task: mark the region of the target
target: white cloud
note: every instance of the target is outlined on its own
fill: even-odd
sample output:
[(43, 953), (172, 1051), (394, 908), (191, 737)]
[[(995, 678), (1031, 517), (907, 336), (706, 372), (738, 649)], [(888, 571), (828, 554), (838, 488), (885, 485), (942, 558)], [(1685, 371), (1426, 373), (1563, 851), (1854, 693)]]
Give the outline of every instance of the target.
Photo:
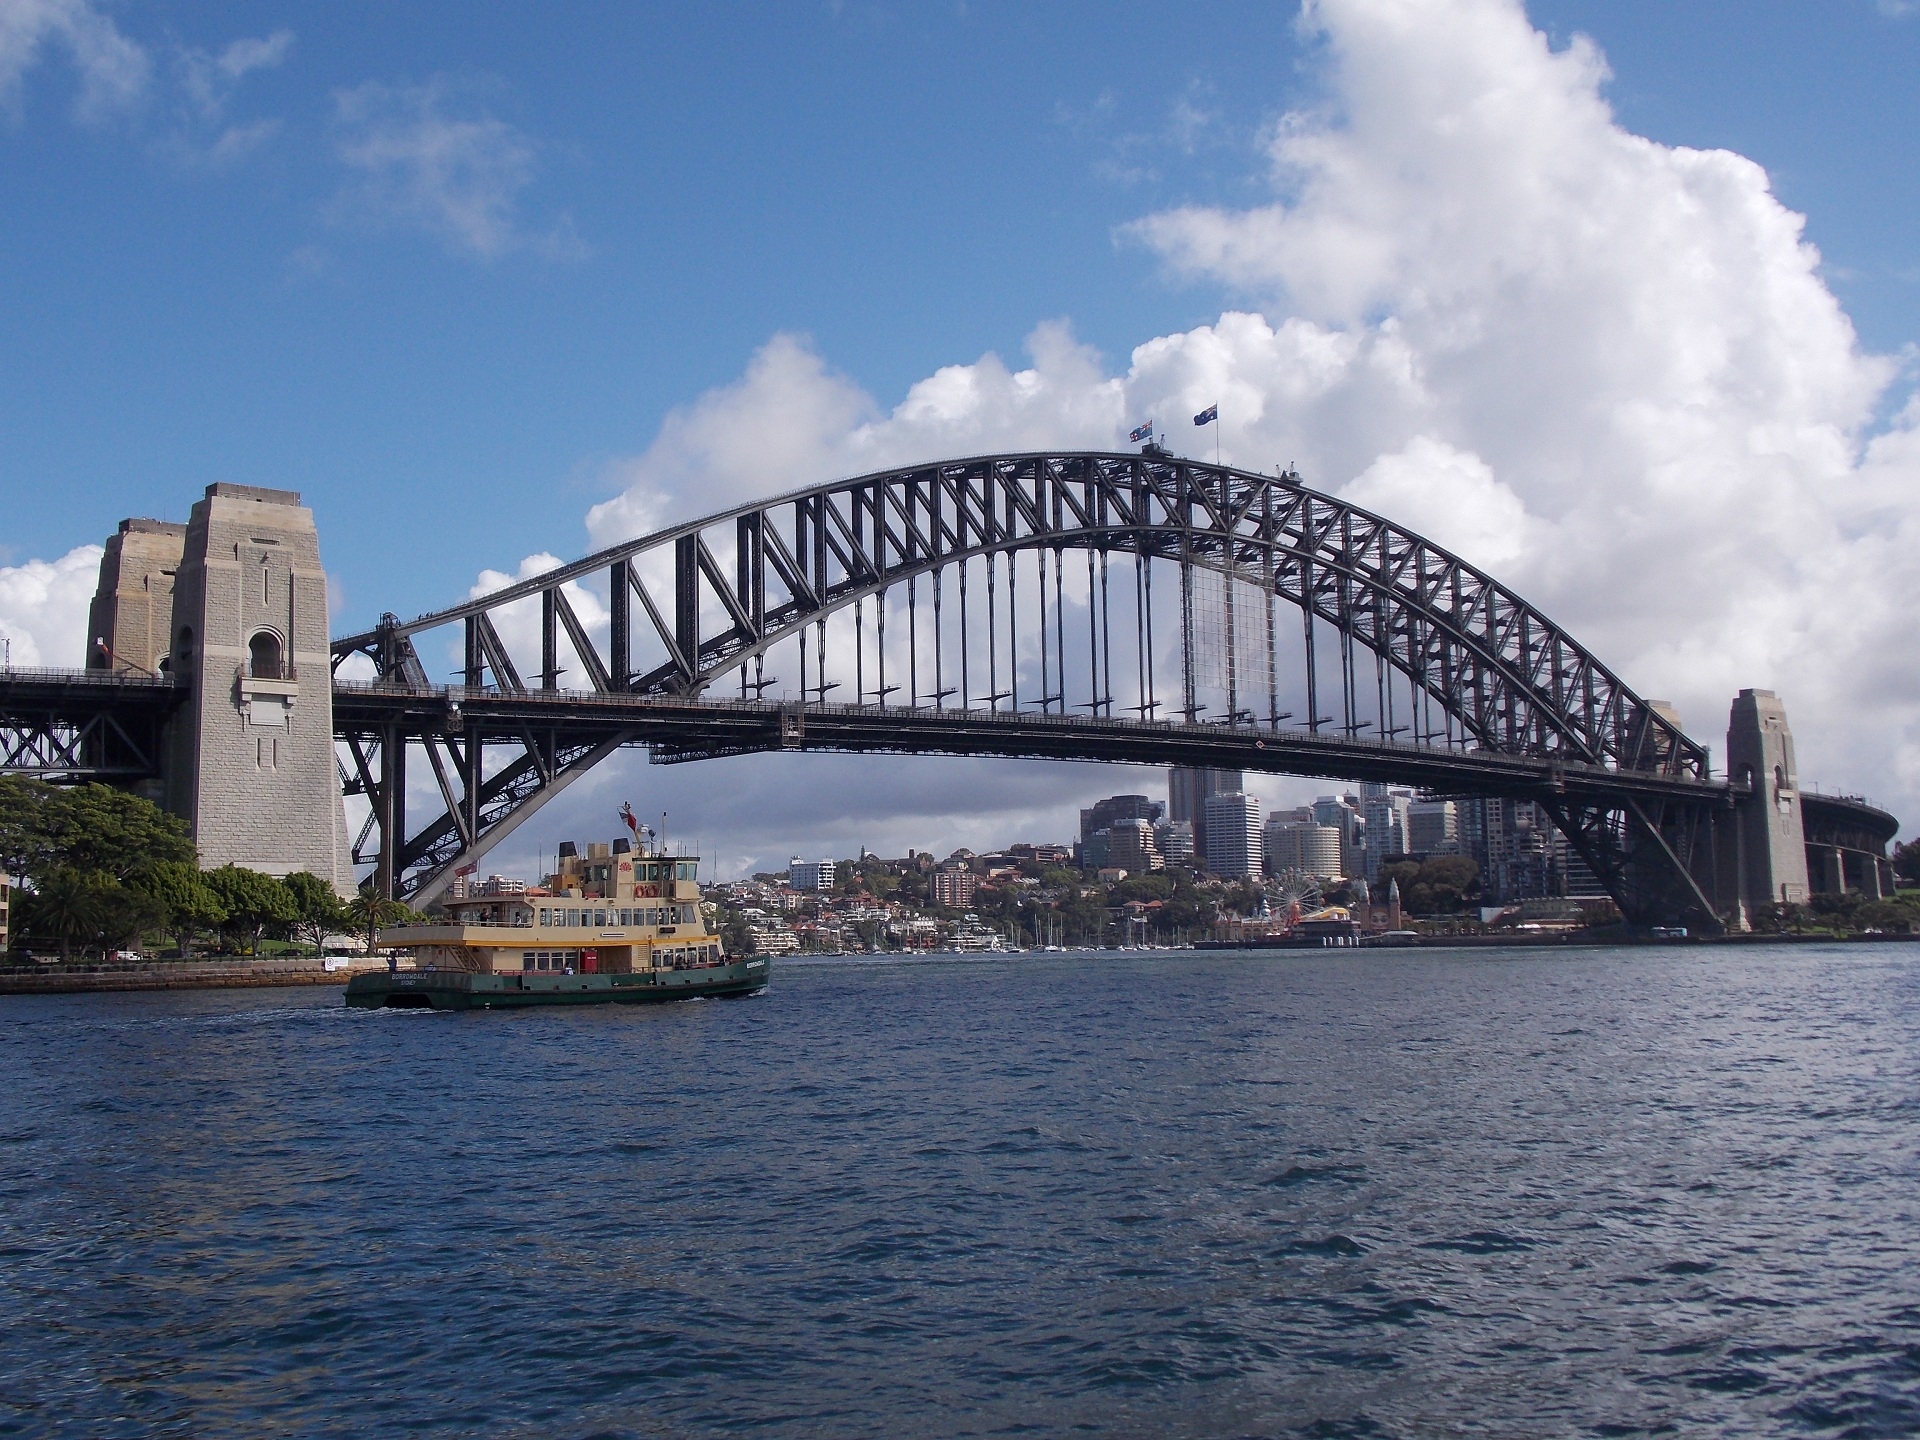
[(740, 380), (671, 417), (653, 446), (627, 468), (628, 492), (589, 515), (595, 543), (797, 484), (898, 462), (1027, 445), (1117, 444), (1129, 424), (1152, 415), (1192, 451), (1208, 448), (1186, 416), (1218, 400), (1224, 456), (1255, 469), (1296, 460), (1309, 481), (1432, 533), (1534, 599), (1645, 693), (1675, 698), (1697, 736), (1714, 741), (1736, 688), (1778, 688), (1800, 732), (1808, 774), (1876, 792), (1912, 811), (1920, 797), (1920, 680), (1900, 658), (1901, 595), (1914, 593), (1920, 567), (1920, 409), (1874, 433), (1897, 365), (1861, 351), (1795, 215), (1771, 194), (1764, 171), (1739, 155), (1658, 145), (1618, 127), (1603, 97), (1605, 61), (1584, 39), (1555, 52), (1512, 0), (1319, 0), (1302, 22), (1325, 46), (1333, 102), (1324, 114), (1287, 116), (1270, 135), (1274, 203), (1240, 211), (1192, 207), (1146, 218), (1128, 231), (1186, 278), (1229, 286), (1261, 307), (1138, 346), (1124, 375), (1111, 376), (1057, 324), (1035, 332), (1031, 367), (1013, 372), (993, 355), (928, 376), (888, 413), (798, 341), (776, 339)]
[(96, 123), (136, 103), (144, 93), (153, 67), (146, 51), (85, 0), (0, 0), (0, 107), (18, 113), (25, 76), (52, 50), (62, 51), (78, 73), (81, 89), (74, 106), (78, 119)]
[(180, 108), (179, 123), (168, 147), (177, 159), (220, 169), (238, 162), (264, 146), (281, 128), (279, 120), (270, 117), (245, 122), (228, 120), (228, 108), (235, 86), (250, 73), (278, 68), (292, 51), (295, 36), (284, 28), (268, 36), (235, 40), (216, 53), (192, 47), (180, 49), (175, 58), (183, 104)]
[(103, 546), (92, 544), (79, 546), (53, 562), (30, 560), (20, 565), (0, 567), (0, 637), (8, 640), (11, 663), (17, 667), (79, 668), (85, 664), (87, 608), (97, 584)]
[(1497, 479), (1480, 457), (1460, 452), (1444, 442), (1423, 435), (1415, 437), (1403, 450), (1379, 458), (1343, 491), (1345, 498), (1423, 535), (1496, 576), (1544, 538), (1530, 521), (1520, 497)]
[(943, 369), (915, 384), (894, 411), (883, 415), (872, 398), (795, 336), (777, 336), (757, 353), (742, 378), (669, 415), (653, 445), (639, 458), (614, 467), (624, 492), (588, 513), (588, 530), (598, 546), (617, 542), (669, 521), (689, 518), (805, 484), (927, 458), (1008, 448), (1111, 443), (1125, 408), (1121, 382), (1105, 377), (1096, 355), (1076, 343), (1064, 323), (1043, 323), (1028, 340), (1032, 366), (1011, 372), (996, 355)]
[(478, 106), (470, 90), (438, 77), (422, 85), (394, 86), (373, 82), (335, 93), (336, 156), (352, 177), (335, 201), (336, 216), (378, 227), (400, 227), (429, 233), (453, 251), (491, 260), (529, 246), (557, 256), (577, 253), (581, 246), (564, 219), (544, 236), (530, 235), (521, 225), (518, 213), (520, 194), (535, 178), (539, 148), (531, 138)]
[[(1739, 155), (1663, 146), (1622, 130), (1604, 101), (1605, 63), (1584, 40), (1555, 52), (1512, 0), (1317, 0), (1302, 22), (1323, 45), (1331, 100), (1323, 114), (1287, 116), (1271, 133), (1273, 202), (1242, 210), (1190, 208), (1149, 217), (1128, 232), (1185, 278), (1227, 287), (1245, 300), (1213, 324), (1143, 342), (1116, 375), (1056, 321), (1037, 328), (1023, 369), (990, 355), (934, 372), (887, 409), (797, 338), (776, 336), (738, 379), (670, 415), (645, 453), (616, 467), (623, 492), (587, 516), (595, 545), (820, 479), (943, 456), (1025, 447), (1118, 446), (1133, 422), (1157, 418), (1183, 449), (1211, 450), (1186, 417), (1217, 400), (1225, 458), (1262, 471), (1295, 460), (1307, 479), (1433, 534), (1532, 598), (1644, 693), (1677, 700), (1694, 734), (1715, 741), (1735, 689), (1763, 685), (1784, 695), (1809, 777), (1865, 790), (1913, 818), (1920, 810), (1920, 680), (1902, 642), (1920, 567), (1920, 401), (1901, 406), (1894, 361), (1863, 352), (1793, 214), (1770, 193), (1764, 171)], [(518, 244), (513, 203), (531, 175), (531, 145), (494, 121), (445, 122), (437, 95), (361, 90), (342, 126), (365, 148), (359, 166), (408, 220), (482, 256)], [(743, 768), (652, 771), (646, 788), (695, 797), (719, 775), (778, 775), (781, 833), (732, 842), (830, 849), (862, 826), (843, 813), (853, 775), (885, 777), (855, 798), (913, 807), (902, 765), (767, 757)], [(1066, 793), (1021, 796), (1023, 768), (951, 762), (978, 780), (968, 833), (1008, 840), (1016, 823), (1065, 833)], [(1139, 775), (1061, 769), (1082, 799), (1109, 773), (1116, 789), (1143, 783)], [(638, 783), (618, 765), (603, 786)]]

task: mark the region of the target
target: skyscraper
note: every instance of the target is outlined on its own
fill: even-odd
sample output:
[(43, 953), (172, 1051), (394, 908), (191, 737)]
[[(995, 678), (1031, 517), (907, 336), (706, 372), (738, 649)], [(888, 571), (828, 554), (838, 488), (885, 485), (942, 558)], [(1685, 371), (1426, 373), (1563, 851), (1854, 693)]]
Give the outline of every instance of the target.
[(1243, 791), (1243, 772), (1202, 768), (1176, 767), (1169, 770), (1169, 820), (1176, 822), (1189, 822), (1193, 828), (1194, 853), (1203, 860), (1207, 858), (1205, 816), (1205, 803), (1211, 795)]
[(1409, 850), (1408, 814), (1413, 798), (1412, 791), (1391, 788), (1381, 782), (1366, 782), (1361, 785), (1362, 813), (1367, 825), (1367, 877), (1370, 882), (1379, 882), (1383, 863), (1390, 856), (1407, 854)]
[(1263, 867), (1260, 803), (1258, 799), (1240, 791), (1227, 791), (1208, 795), (1204, 807), (1206, 834), (1206, 862), (1208, 871), (1225, 878), (1262, 877)]

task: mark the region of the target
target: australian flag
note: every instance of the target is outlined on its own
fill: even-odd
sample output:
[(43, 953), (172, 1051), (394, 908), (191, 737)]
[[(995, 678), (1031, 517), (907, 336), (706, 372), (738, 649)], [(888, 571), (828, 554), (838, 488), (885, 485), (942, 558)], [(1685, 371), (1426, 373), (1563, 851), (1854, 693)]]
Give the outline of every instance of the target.
[(1217, 420), (1218, 416), (1218, 403), (1210, 406), (1193, 417), (1194, 426), (1204, 426)]
[(1131, 431), (1129, 437), (1130, 442), (1140, 442), (1150, 438), (1153, 432), (1153, 421), (1149, 420)]

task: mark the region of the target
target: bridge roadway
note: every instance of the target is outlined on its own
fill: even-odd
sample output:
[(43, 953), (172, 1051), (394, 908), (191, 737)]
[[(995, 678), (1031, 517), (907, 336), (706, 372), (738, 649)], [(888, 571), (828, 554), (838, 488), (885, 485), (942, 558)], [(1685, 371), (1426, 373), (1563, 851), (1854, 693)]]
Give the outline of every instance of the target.
[(1222, 768), (1350, 781), (1378, 780), (1440, 792), (1615, 803), (1625, 794), (1704, 805), (1730, 804), (1736, 796), (1725, 780), (1617, 770), (1516, 754), (1421, 745), (1278, 728), (970, 709), (761, 701), (566, 691), (502, 691), (459, 687), (418, 688), (335, 680), (334, 718), (337, 734), (376, 739), (391, 727), (412, 740), (463, 732), (508, 741), (557, 731), (565, 742), (647, 746), (655, 763), (676, 763), (735, 754), (788, 750), (1016, 757)]
[[(1626, 795), (1723, 805), (1737, 798), (1725, 780), (1631, 771), (1482, 749), (1449, 748), (1292, 729), (971, 709), (786, 702), (576, 691), (499, 691), (491, 688), (406, 686), (334, 679), (334, 726), (340, 738), (378, 739), (390, 730), (415, 741), (464, 732), (489, 740), (524, 742), (530, 733), (565, 743), (648, 747), (656, 764), (777, 750), (944, 754), (1214, 767), (1349, 781), (1377, 780), (1439, 792), (1602, 802)], [(18, 719), (40, 718), (17, 732), (0, 770), (58, 776), (153, 778), (159, 773), (158, 729), (186, 692), (168, 680), (90, 670), (0, 671), (0, 710)]]

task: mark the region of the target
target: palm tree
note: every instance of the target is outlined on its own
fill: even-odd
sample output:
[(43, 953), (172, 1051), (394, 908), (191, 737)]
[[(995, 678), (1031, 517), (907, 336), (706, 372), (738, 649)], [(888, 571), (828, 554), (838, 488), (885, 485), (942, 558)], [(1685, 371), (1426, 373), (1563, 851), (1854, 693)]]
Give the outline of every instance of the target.
[(32, 908), (34, 928), (51, 933), (59, 942), (62, 962), (71, 959), (71, 943), (77, 938), (85, 942), (96, 937), (105, 917), (104, 897), (101, 888), (92, 877), (77, 870), (64, 867), (53, 871), (35, 884)]
[(374, 891), (363, 889), (356, 894), (347, 906), (348, 913), (355, 923), (367, 929), (369, 955), (374, 951), (378, 930), (384, 926), (401, 923), (413, 913), (405, 904), (380, 896)]

